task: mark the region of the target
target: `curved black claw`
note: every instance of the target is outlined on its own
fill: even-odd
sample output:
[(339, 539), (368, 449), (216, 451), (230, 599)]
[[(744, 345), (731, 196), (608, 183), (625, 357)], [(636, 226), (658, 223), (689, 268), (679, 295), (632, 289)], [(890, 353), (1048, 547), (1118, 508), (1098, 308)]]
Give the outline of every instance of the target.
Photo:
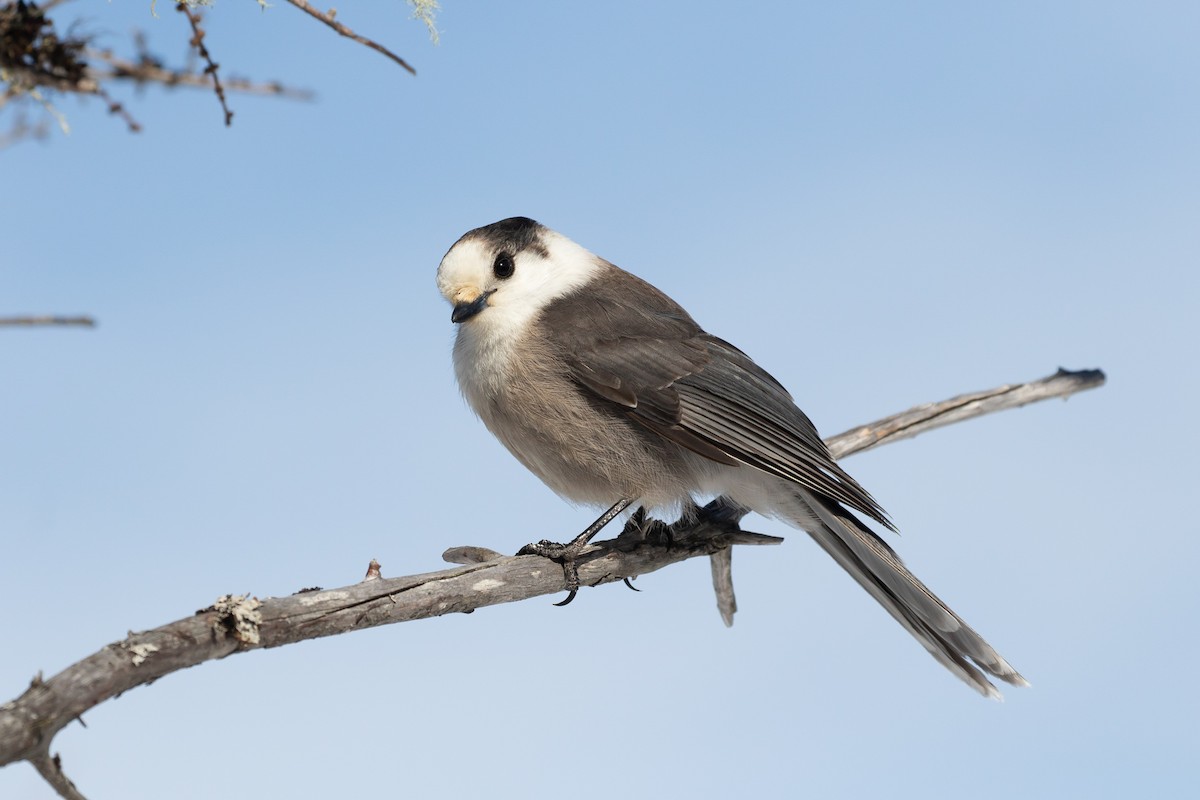
[(636, 592), (640, 592), (642, 591), (634, 586), (633, 585), (630, 577), (623, 578), (623, 583), (631, 590)]
[(567, 597), (562, 601), (552, 604), (553, 606), (560, 607), (566, 606), (574, 600), (578, 592), (578, 587), (574, 588), (571, 588)]

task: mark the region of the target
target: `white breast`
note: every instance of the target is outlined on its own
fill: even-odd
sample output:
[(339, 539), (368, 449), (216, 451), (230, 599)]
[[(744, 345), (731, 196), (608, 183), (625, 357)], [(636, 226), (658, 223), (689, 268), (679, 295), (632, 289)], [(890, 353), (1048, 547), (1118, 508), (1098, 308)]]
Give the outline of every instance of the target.
[(489, 408), (504, 391), (509, 382), (511, 374), (510, 366), (521, 331), (516, 331), (517, 336), (511, 335), (512, 326), (505, 324), (490, 324), (508, 320), (486, 319), (492, 315), (495, 309), (488, 309), (458, 329), (453, 354), (456, 377), (462, 392), (476, 413), (483, 417)]

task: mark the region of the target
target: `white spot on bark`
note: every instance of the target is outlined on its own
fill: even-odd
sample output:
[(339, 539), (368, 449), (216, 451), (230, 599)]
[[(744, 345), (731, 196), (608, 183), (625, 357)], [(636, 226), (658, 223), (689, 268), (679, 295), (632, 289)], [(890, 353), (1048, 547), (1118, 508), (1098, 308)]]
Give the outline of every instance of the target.
[(132, 663), (135, 666), (139, 666), (146, 661), (149, 656), (160, 649), (158, 646), (147, 643), (130, 645), (126, 649), (133, 654)]
[(313, 593), (297, 596), (303, 606), (310, 606), (329, 601), (337, 601), (349, 599), (350, 593), (346, 591), (325, 591), (323, 592)]
[(476, 582), (471, 587), (472, 590), (478, 592), (485, 592), (490, 591), (505, 585), (504, 581), (488, 578)]

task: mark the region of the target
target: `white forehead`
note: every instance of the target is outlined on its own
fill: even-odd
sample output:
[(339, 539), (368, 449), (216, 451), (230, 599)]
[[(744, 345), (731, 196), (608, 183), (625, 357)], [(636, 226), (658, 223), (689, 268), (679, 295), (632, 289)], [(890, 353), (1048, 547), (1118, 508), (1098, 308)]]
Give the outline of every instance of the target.
[(484, 280), (491, 271), (494, 255), (485, 243), (476, 239), (464, 239), (456, 243), (444, 256), (437, 270), (437, 280), (438, 288), (445, 297), (450, 298), (456, 290), (465, 286), (472, 285), (482, 289)]

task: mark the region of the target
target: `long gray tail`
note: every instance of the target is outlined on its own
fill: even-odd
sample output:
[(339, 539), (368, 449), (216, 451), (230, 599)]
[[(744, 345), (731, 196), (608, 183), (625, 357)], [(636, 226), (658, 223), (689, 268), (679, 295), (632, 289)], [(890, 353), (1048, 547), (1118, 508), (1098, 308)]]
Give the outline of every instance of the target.
[(792, 523), (804, 528), (821, 546), (943, 665), (967, 684), (986, 696), (1002, 700), (1001, 694), (985, 677), (984, 672), (1013, 685), (1028, 686), (1028, 682), (980, 636), (908, 570), (890, 547), (851, 513), (833, 501), (822, 499), (806, 492), (794, 492), (795, 500), (808, 514), (787, 515)]

